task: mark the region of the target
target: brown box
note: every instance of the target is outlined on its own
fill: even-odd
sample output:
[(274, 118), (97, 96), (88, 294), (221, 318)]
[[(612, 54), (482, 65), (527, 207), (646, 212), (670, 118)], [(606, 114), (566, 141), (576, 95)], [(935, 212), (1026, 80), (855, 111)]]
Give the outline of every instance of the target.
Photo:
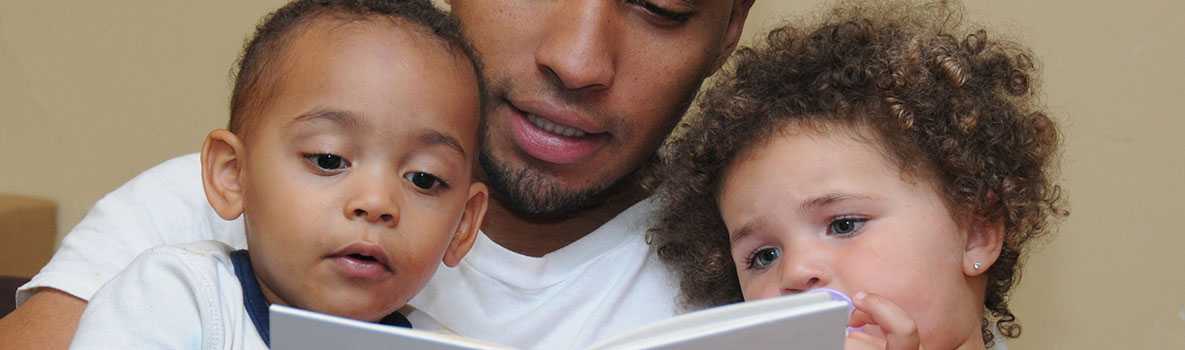
[(0, 194), (0, 275), (24, 277), (32, 277), (47, 263), (53, 252), (56, 233), (56, 215), (57, 207), (55, 203), (45, 199), (7, 194)]

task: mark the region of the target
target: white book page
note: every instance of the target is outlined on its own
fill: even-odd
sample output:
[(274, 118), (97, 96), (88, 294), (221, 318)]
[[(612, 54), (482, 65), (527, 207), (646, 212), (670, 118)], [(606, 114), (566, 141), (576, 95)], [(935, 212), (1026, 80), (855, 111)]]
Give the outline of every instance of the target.
[(323, 349), (338, 350), (363, 349), (367, 350), (384, 349), (452, 350), (507, 350), (511, 348), (484, 343), (458, 336), (421, 331), (360, 321), (328, 315), (273, 304), (269, 309), (270, 321), (271, 348), (279, 350), (302, 350)]
[[(590, 348), (598, 350), (661, 349), (716, 350), (740, 346), (747, 348), (842, 349), (845, 331), (849, 315), (847, 302), (833, 301), (827, 293), (806, 293), (796, 295), (731, 305), (685, 314), (600, 343)], [(337, 350), (356, 349), (480, 350), (506, 350), (510, 348), (458, 336), (414, 330), (359, 321), (276, 305), (270, 307), (271, 344), (273, 349), (284, 350), (327, 349)]]
[(641, 349), (717, 349), (741, 345), (746, 347), (768, 345), (774, 348), (831, 349), (841, 349), (849, 315), (847, 303), (832, 300), (827, 293), (806, 293), (796, 295), (731, 305), (685, 314), (600, 343), (591, 348), (598, 350)]

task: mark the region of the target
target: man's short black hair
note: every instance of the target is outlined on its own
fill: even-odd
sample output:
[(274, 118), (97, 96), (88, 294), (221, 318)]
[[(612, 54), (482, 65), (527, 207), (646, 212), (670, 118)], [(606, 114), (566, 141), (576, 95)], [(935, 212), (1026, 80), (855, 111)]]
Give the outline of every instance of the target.
[(259, 113), (259, 109), (268, 101), (278, 79), (271, 77), (276, 61), (290, 39), (291, 32), (325, 15), (333, 15), (342, 20), (361, 20), (375, 18), (387, 18), (413, 24), (422, 33), (439, 40), (448, 47), (465, 56), (471, 63), (477, 80), (481, 105), (485, 105), (485, 88), (480, 72), (480, 63), (470, 45), (462, 38), (459, 23), (452, 17), (436, 7), (428, 0), (297, 0), (289, 3), (266, 16), (258, 26), (253, 36), (246, 44), (236, 66), (235, 79), (230, 105), (230, 121), (227, 129), (238, 134), (252, 114)]

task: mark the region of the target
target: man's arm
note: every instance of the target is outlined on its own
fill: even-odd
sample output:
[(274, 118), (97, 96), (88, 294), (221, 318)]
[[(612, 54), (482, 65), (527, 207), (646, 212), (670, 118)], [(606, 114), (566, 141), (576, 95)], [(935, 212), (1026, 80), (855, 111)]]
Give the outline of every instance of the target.
[(15, 344), (34, 344), (33, 349), (64, 349), (74, 333), (86, 303), (96, 291), (132, 262), (137, 255), (156, 246), (206, 240), (218, 240), (237, 248), (246, 247), (241, 221), (226, 222), (215, 214), (205, 198), (201, 181), (199, 155), (192, 154), (170, 160), (146, 171), (98, 201), (88, 214), (65, 238), (49, 263), (28, 283), (17, 291), (17, 309), (0, 323), (0, 348), (31, 348)]
[(84, 300), (52, 288), (38, 288), (19, 308), (0, 320), (0, 339), (6, 339), (0, 345), (3, 349), (67, 349), (86, 304)]

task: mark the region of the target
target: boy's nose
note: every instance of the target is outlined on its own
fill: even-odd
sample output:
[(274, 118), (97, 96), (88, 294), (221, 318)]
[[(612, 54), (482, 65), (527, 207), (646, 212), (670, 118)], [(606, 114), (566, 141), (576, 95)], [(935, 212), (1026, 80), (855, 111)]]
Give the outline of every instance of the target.
[(550, 16), (545, 36), (536, 50), (536, 62), (540, 70), (551, 77), (559, 87), (568, 90), (602, 90), (611, 87), (615, 74), (614, 51), (614, 26), (621, 24), (611, 16), (618, 16), (614, 2), (606, 1), (568, 0), (557, 2), (552, 16)]
[(346, 218), (350, 220), (364, 220), (370, 223), (382, 225), (393, 228), (398, 224), (400, 217), (398, 207), (392, 196), (385, 191), (375, 191), (371, 190), (359, 195), (349, 201), (344, 211)]

